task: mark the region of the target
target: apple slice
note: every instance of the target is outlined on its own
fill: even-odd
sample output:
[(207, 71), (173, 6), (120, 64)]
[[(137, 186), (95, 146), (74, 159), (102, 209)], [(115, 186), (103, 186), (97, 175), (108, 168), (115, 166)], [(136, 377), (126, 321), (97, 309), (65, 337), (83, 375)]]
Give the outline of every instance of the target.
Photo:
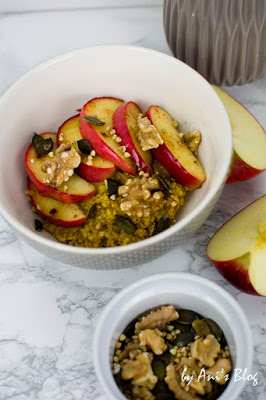
[(76, 170), (76, 173), (82, 178), (90, 182), (102, 182), (106, 179), (110, 177), (114, 174), (116, 170), (114, 164), (108, 160), (106, 160), (99, 156), (93, 157), (92, 162), (92, 166), (87, 164), (88, 159), (88, 155), (85, 155), (80, 152), (77, 142), (82, 139), (79, 126), (79, 114), (70, 118), (63, 123), (60, 127), (57, 134), (57, 142), (58, 146), (63, 143), (70, 143), (76, 150), (80, 154), (82, 162)]
[(132, 158), (138, 167), (142, 169), (145, 172), (151, 174), (153, 173), (152, 166), (152, 156), (150, 151), (143, 151), (138, 140), (136, 136), (138, 131), (137, 117), (141, 112), (140, 108), (135, 103), (131, 101), (123, 104), (117, 108), (113, 116), (113, 124), (117, 134), (122, 140), (121, 145), (124, 145), (126, 147), (126, 151), (130, 153)]
[[(74, 173), (66, 183), (62, 183), (57, 189), (53, 188), (45, 182), (48, 177), (47, 173), (43, 172), (41, 168), (42, 163), (49, 158), (49, 155), (40, 157), (37, 157), (35, 150), (32, 144), (31, 144), (28, 149), (25, 156), (25, 165), (30, 179), (34, 184), (41, 195), (45, 197), (49, 197), (64, 203), (78, 203), (92, 196), (96, 193), (96, 187), (84, 180)], [(53, 152), (56, 148), (56, 133), (43, 133), (41, 136), (46, 139), (52, 137), (54, 144)]]
[(28, 177), (28, 190), (30, 191), (29, 195), (31, 202), (37, 213), (41, 215), (45, 219), (54, 224), (68, 228), (72, 227), (76, 227), (82, 224), (86, 221), (87, 217), (79, 207), (75, 204), (65, 204), (59, 201), (49, 198), (41, 196), (38, 192), (34, 184), (33, 184)]
[(233, 285), (242, 291), (250, 294), (257, 295), (266, 296), (266, 195), (264, 195), (239, 212), (220, 228), (211, 239), (207, 246), (206, 253), (208, 257), (222, 275), (226, 279)]
[(201, 187), (206, 178), (204, 171), (202, 167), (197, 159), (179, 136), (177, 131), (174, 126), (174, 121), (170, 115), (165, 110), (158, 106), (152, 105), (154, 106), (150, 106), (146, 114), (161, 136), (164, 143), (157, 148), (152, 150), (154, 157), (160, 162), (173, 178), (183, 185), (191, 189), (195, 189)]
[(247, 180), (252, 178), (263, 172), (266, 168), (266, 135), (264, 129), (248, 110), (243, 107), (239, 102), (219, 88), (213, 85), (212, 86), (224, 104), (230, 120), (232, 129), (234, 153), (232, 167), (226, 183), (230, 183)]
[[(101, 98), (94, 98), (84, 105), (80, 114), (80, 130), (83, 137), (89, 141), (98, 155), (112, 162), (123, 171), (132, 175), (136, 175), (136, 166), (130, 157), (126, 157), (121, 148), (121, 144), (112, 139), (112, 135), (110, 131), (113, 129), (113, 120), (112, 122), (113, 115), (116, 110), (124, 101), (109, 97), (103, 97)], [(100, 126), (89, 122), (84, 119), (84, 117), (95, 117), (104, 124)]]

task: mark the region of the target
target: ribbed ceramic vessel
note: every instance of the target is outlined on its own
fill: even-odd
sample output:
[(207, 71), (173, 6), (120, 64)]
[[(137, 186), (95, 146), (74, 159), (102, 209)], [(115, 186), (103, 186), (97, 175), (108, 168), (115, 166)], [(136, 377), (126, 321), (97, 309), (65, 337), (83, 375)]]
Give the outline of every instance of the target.
[(240, 85), (250, 82), (261, 77), (266, 71), (266, 0), (164, 0), (164, 29), (169, 46), (175, 56), (195, 69), (209, 81), (219, 85), (223, 84), (231, 86), (235, 84)]

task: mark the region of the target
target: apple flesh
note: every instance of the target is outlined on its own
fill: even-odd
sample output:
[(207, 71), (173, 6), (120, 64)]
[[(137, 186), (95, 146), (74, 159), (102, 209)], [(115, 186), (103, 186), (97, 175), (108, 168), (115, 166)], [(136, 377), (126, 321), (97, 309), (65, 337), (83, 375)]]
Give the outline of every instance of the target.
[(122, 104), (120, 107), (118, 107), (113, 116), (113, 124), (117, 134), (122, 140), (121, 145), (124, 145), (126, 147), (126, 151), (130, 153), (132, 158), (138, 167), (151, 175), (153, 173), (152, 166), (152, 156), (150, 151), (143, 151), (136, 136), (138, 131), (137, 117), (141, 112), (140, 108), (133, 101)]
[[(132, 175), (136, 175), (136, 166), (130, 157), (128, 159), (124, 154), (119, 143), (112, 139), (112, 135), (110, 132), (113, 128), (113, 115), (117, 108), (123, 104), (123, 101), (118, 99), (107, 97), (103, 97), (101, 98), (94, 98), (84, 105), (80, 114), (80, 129), (82, 137), (88, 140), (98, 155), (112, 162), (123, 171)], [(83, 118), (87, 116), (92, 116), (105, 123), (104, 125), (98, 126), (89, 122)]]
[[(96, 193), (96, 188), (92, 185), (74, 173), (67, 182), (62, 183), (58, 188), (54, 188), (45, 182), (48, 177), (47, 173), (42, 171), (42, 163), (48, 159), (50, 159), (48, 155), (47, 156), (37, 157), (35, 150), (32, 144), (31, 144), (28, 149), (25, 156), (25, 165), (30, 179), (34, 184), (41, 195), (45, 197), (49, 197), (64, 203), (78, 203), (92, 196)], [(53, 152), (56, 148), (56, 134), (52, 133), (43, 133), (42, 137), (46, 139), (52, 137), (54, 144)]]
[(28, 177), (28, 185), (29, 195), (31, 202), (37, 213), (50, 222), (55, 224), (61, 226), (68, 228), (80, 226), (85, 222), (87, 218), (83, 211), (79, 208), (77, 204), (66, 204), (53, 199), (41, 196), (38, 192), (34, 184), (33, 184)]
[(153, 155), (158, 160), (174, 179), (183, 185), (191, 189), (200, 188), (206, 179), (204, 171), (198, 160), (178, 135), (178, 131), (173, 126), (174, 121), (170, 115), (165, 110), (158, 106), (150, 106), (146, 114), (161, 136), (164, 143), (157, 148), (152, 150)]
[(233, 159), (233, 164), (228, 178), (226, 183), (231, 183), (239, 181), (244, 181), (252, 178), (263, 172), (266, 168), (266, 136), (265, 131), (256, 119), (239, 102), (219, 88), (215, 86), (212, 86), (224, 104), (230, 120), (232, 129), (234, 154)]
[(116, 170), (114, 164), (108, 160), (106, 160), (99, 156), (93, 157), (92, 162), (92, 166), (87, 164), (88, 155), (85, 155), (80, 152), (77, 142), (82, 139), (79, 126), (79, 114), (70, 118), (63, 123), (60, 127), (57, 134), (57, 142), (58, 146), (63, 143), (70, 143), (80, 155), (82, 161), (76, 171), (79, 176), (89, 182), (101, 182), (110, 177), (114, 174)]
[(256, 295), (266, 296), (266, 195), (264, 195), (242, 210), (221, 227), (211, 239), (207, 246), (206, 253), (208, 257), (222, 275), (226, 279), (233, 285), (245, 293)]

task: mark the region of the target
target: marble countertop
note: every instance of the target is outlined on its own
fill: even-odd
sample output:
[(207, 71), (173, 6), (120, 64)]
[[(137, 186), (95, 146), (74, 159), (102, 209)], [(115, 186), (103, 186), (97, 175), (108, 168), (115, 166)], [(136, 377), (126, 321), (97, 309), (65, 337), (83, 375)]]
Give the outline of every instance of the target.
[[(137, 279), (163, 271), (184, 271), (203, 276), (217, 283), (229, 291), (242, 307), (252, 328), (255, 353), (253, 371), (258, 373), (259, 384), (254, 387), (249, 382), (241, 396), (241, 400), (264, 400), (266, 391), (266, 299), (246, 295), (231, 287), (215, 270), (205, 256), (205, 247), (210, 237), (229, 217), (266, 192), (266, 180), (265, 173), (249, 181), (226, 186), (221, 197), (212, 214), (196, 234), (167, 254), (151, 263), (126, 270), (112, 271), (89, 271), (61, 264), (42, 255), (18, 238), (0, 217), (0, 400), (70, 400), (75, 399), (108, 400), (101, 391), (93, 370), (92, 353), (92, 337), (100, 311), (119, 290)], [(100, 44), (128, 44), (148, 47), (170, 54), (163, 32), (162, 19), (162, 8), (158, 0), (155, 6), (140, 7), (130, 8), (128, 0), (124, 8), (119, 0), (117, 6), (113, 8), (50, 11), (14, 10), (3, 9), (0, 26), (0, 53), (2, 61), (2, 73), (0, 77), (0, 95), (19, 77), (37, 64), (60, 53), (79, 47)], [(266, 127), (266, 77), (256, 82), (240, 87), (226, 89), (248, 108), (262, 124)]]

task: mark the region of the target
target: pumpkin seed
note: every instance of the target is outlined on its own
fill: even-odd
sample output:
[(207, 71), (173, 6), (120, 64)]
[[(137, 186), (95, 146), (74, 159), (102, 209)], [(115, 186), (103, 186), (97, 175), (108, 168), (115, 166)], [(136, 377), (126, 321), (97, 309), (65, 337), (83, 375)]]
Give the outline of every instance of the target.
[(171, 353), (167, 352), (163, 353), (160, 357), (161, 360), (167, 364), (169, 364), (171, 360), (172, 356)]
[(34, 136), (32, 138), (32, 143), (34, 147), (34, 149), (36, 145), (43, 140), (44, 140), (43, 137), (35, 132), (34, 131)]
[(197, 319), (193, 321), (192, 325), (197, 335), (201, 336), (202, 337), (206, 337), (207, 335), (211, 333), (211, 329), (207, 322), (206, 321)]
[(115, 219), (115, 225), (122, 231), (127, 234), (133, 235), (135, 233), (136, 229), (136, 227), (134, 223), (133, 223), (128, 219), (117, 215)]
[(212, 334), (219, 340), (221, 340), (222, 334), (222, 330), (218, 324), (214, 321), (212, 319), (206, 318), (204, 319), (210, 327), (211, 331)]
[(96, 207), (96, 203), (94, 203), (90, 209), (88, 214), (88, 218), (89, 218), (93, 215), (95, 211), (97, 206)]
[(183, 324), (178, 322), (178, 320), (176, 321), (172, 321), (171, 324), (172, 325), (176, 328), (174, 329), (178, 329), (182, 332), (186, 332), (191, 331), (191, 325), (187, 324)]
[(113, 195), (117, 195), (118, 193), (118, 189), (120, 185), (120, 183), (113, 179), (106, 179), (107, 194), (109, 197)]
[(218, 389), (214, 391), (213, 391), (207, 396), (206, 400), (215, 400), (219, 398), (224, 390), (224, 388), (220, 388), (222, 389)]
[(176, 346), (181, 347), (187, 346), (188, 344), (194, 340), (194, 336), (195, 336), (193, 332), (181, 332), (177, 337), (177, 338), (174, 343), (175, 343)]
[(186, 324), (191, 325), (194, 320), (198, 319), (198, 318), (197, 314), (193, 311), (184, 309), (179, 309), (181, 310), (177, 310), (179, 314), (178, 322), (182, 324)]
[(158, 378), (159, 380), (163, 380), (165, 378), (166, 372), (166, 368), (164, 363), (161, 359), (157, 358), (155, 358), (152, 363), (152, 368), (154, 373)]
[(92, 148), (91, 144), (85, 139), (81, 139), (77, 141), (78, 147), (80, 151), (84, 154), (89, 155), (93, 149)]
[(153, 392), (154, 395), (156, 395), (164, 393), (168, 393), (169, 391), (168, 387), (164, 381), (158, 381), (152, 392)]
[(137, 321), (138, 320), (136, 320), (132, 321), (125, 329), (124, 332), (123, 332), (126, 337), (132, 337), (135, 333), (135, 325)]
[(171, 188), (165, 179), (163, 178), (158, 174), (157, 176), (160, 182), (164, 188), (168, 193), (171, 193)]
[(155, 400), (175, 400), (175, 398), (172, 394), (168, 393), (161, 393), (157, 395), (156, 394)]
[(166, 214), (157, 222), (156, 227), (156, 234), (160, 233), (169, 228), (170, 226), (170, 220), (167, 214)]
[(44, 139), (42, 137), (41, 141), (40, 139), (35, 139), (34, 142), (34, 148), (37, 155), (37, 156), (41, 156), (46, 155), (53, 149), (53, 142), (52, 138)]
[(90, 123), (94, 125), (101, 126), (105, 124), (105, 122), (101, 121), (97, 118), (93, 116), (84, 116), (83, 119)]
[(36, 218), (34, 222), (35, 230), (38, 231), (42, 231), (43, 227), (43, 223), (39, 220), (37, 219)]

